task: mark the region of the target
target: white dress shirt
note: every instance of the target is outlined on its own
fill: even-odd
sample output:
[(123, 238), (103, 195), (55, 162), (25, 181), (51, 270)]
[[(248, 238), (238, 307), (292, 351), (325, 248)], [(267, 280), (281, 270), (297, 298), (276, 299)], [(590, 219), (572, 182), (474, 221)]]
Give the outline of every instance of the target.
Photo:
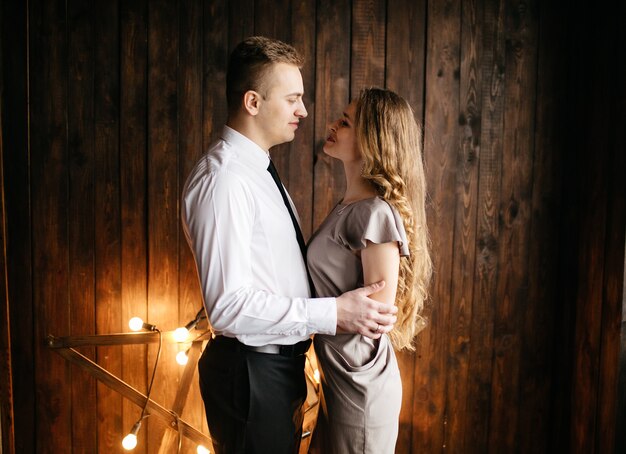
[(182, 215), (184, 230), (195, 258), (206, 310), (211, 324), (216, 334), (239, 338), (242, 343), (253, 346), (272, 344), (290, 345), (306, 339), (313, 333), (336, 334), (336, 298), (310, 298), (306, 269), (290, 216), (280, 193), (267, 169), (269, 162), (268, 153), (242, 134), (225, 126), (221, 137), (197, 163), (188, 178), (183, 192)]

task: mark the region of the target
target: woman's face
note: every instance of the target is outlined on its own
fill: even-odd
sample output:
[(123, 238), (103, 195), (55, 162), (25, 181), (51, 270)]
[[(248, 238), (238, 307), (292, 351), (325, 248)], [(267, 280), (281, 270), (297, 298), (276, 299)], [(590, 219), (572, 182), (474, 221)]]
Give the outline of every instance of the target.
[(356, 136), (354, 127), (354, 123), (356, 110), (356, 103), (352, 101), (344, 110), (340, 118), (328, 125), (328, 135), (325, 143), (323, 147), (324, 152), (330, 156), (340, 160), (345, 163), (361, 161), (362, 157), (356, 145)]

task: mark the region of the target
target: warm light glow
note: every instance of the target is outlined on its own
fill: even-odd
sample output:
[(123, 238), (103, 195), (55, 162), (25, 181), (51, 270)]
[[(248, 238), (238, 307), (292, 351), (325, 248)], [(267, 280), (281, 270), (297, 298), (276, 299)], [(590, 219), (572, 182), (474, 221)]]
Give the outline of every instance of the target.
[(122, 445), (125, 450), (132, 450), (136, 447), (137, 443), (137, 438), (135, 434), (131, 433), (130, 433), (122, 440)]
[(129, 320), (129, 328), (133, 331), (138, 331), (142, 329), (143, 325), (143, 320), (139, 317), (134, 317)]
[(210, 450), (205, 447), (201, 445), (198, 445), (197, 450), (197, 454), (210, 454)]
[(188, 357), (186, 352), (184, 351), (180, 351), (176, 356), (176, 361), (179, 365), (183, 366), (187, 364), (188, 360)]
[(318, 385), (320, 382), (320, 374), (319, 369), (315, 369), (314, 372), (314, 380)]
[(173, 336), (175, 341), (178, 342), (185, 342), (187, 339), (189, 335), (189, 331), (187, 328), (183, 327), (179, 327), (174, 331)]

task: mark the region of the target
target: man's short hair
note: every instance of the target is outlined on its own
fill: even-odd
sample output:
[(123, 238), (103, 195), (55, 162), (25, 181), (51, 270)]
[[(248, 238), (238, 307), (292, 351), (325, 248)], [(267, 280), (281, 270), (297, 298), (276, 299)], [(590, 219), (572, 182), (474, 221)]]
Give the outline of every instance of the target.
[(246, 91), (253, 90), (259, 92), (264, 98), (268, 87), (264, 86), (265, 77), (275, 63), (287, 63), (301, 68), (304, 61), (294, 47), (281, 41), (261, 36), (254, 36), (246, 39), (237, 45), (230, 56), (227, 73), (226, 90), (228, 109), (229, 113), (236, 112), (240, 106), (242, 98)]

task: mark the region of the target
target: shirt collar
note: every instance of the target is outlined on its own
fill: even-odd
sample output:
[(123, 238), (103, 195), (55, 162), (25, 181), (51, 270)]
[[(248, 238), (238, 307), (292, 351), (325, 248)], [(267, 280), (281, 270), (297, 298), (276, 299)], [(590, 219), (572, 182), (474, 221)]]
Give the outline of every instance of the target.
[(232, 128), (225, 125), (222, 132), (221, 138), (237, 149), (239, 158), (255, 168), (262, 168), (263, 170), (267, 170), (270, 160), (268, 153), (257, 144), (244, 135)]

